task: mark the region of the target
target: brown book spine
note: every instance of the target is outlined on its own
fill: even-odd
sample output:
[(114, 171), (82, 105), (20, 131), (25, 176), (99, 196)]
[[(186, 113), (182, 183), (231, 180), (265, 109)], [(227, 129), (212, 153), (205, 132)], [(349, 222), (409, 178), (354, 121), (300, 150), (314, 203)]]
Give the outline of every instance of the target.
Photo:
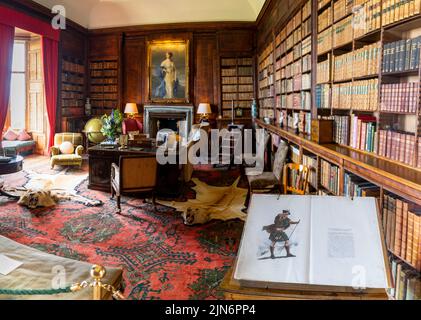
[(420, 260), (421, 252), (420, 254), (421, 246), (421, 242), (420, 244), (421, 239), (420, 235), (421, 233), (421, 229), (420, 231), (421, 225), (421, 216), (417, 215), (416, 214), (414, 218), (413, 233), (412, 244), (413, 248), (412, 252), (411, 263), (414, 266), (419, 270), (421, 269), (419, 265), (420, 265)]
[(402, 212), (403, 204), (402, 200), (398, 199), (396, 200), (396, 204), (395, 219), (396, 217), (395, 224), (395, 232), (393, 245), (393, 249), (394, 253), (400, 256), (401, 245), (402, 231)]
[(412, 262), (413, 239), (414, 227), (414, 218), (415, 214), (410, 211), (408, 213), (407, 232), (407, 236), (406, 253), (406, 259), (408, 262)]
[(407, 239), (407, 235), (408, 215), (408, 204), (407, 202), (403, 202), (402, 215), (402, 227), (401, 242), (401, 246), (400, 255), (402, 259), (406, 260), (406, 253)]

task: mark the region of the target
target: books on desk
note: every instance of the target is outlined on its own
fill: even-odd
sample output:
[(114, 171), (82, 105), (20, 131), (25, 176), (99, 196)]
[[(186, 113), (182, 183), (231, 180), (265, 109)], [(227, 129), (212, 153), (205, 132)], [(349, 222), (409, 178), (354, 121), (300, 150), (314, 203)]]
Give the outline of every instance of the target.
[(283, 196), (258, 194), (252, 197), (240, 247), (234, 277), (243, 286), (276, 289), (307, 290), (342, 292), (361, 292), (380, 293), (391, 287), (390, 272), (383, 238), (380, 232), (380, 225), (375, 198), (356, 198), (307, 196), (297, 196), (293, 195)]

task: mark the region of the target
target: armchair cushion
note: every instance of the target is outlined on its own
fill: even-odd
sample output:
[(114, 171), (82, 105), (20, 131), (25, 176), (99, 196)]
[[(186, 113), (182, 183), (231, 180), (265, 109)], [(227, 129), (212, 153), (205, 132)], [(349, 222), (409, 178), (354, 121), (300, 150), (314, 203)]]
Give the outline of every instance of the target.
[(51, 149), (51, 156), (56, 156), (60, 154), (60, 151), (58, 147), (54, 146), (52, 146)]

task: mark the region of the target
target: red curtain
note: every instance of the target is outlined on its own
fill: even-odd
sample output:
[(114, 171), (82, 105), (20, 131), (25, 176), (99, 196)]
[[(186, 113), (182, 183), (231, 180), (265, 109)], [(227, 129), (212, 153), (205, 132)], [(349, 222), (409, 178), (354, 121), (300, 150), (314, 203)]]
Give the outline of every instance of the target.
[(49, 122), (49, 138), (48, 147), (50, 148), (54, 143), (54, 139), (56, 120), (57, 103), (58, 93), (58, 42), (45, 37), (43, 37), (42, 40), (43, 65), (44, 73), (45, 90), (46, 102), (47, 113)]
[(14, 27), (8, 25), (0, 24), (0, 147), (1, 145), (2, 137), (2, 133), (5, 123), (9, 104), (10, 90), (11, 79), (12, 63), (13, 53), (14, 35), (15, 31)]

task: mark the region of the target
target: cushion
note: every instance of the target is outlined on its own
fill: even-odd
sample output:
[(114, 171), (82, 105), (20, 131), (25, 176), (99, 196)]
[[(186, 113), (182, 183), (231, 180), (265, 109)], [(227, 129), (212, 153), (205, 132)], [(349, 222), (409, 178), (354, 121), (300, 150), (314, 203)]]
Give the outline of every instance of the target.
[(59, 147), (61, 153), (66, 155), (73, 154), (74, 152), (74, 147), (73, 143), (72, 143), (68, 141), (64, 141)]
[(4, 140), (13, 141), (17, 140), (18, 136), (18, 134), (11, 129), (9, 128), (5, 134), (4, 134), (3, 138)]
[(247, 177), (249, 184), (252, 189), (262, 189), (271, 188), (274, 186), (279, 184), (280, 182), (272, 172), (263, 172), (262, 174), (258, 175), (248, 175)]
[(32, 138), (27, 132), (25, 129), (22, 129), (19, 133), (17, 139), (17, 140), (22, 141), (27, 141), (32, 140)]

